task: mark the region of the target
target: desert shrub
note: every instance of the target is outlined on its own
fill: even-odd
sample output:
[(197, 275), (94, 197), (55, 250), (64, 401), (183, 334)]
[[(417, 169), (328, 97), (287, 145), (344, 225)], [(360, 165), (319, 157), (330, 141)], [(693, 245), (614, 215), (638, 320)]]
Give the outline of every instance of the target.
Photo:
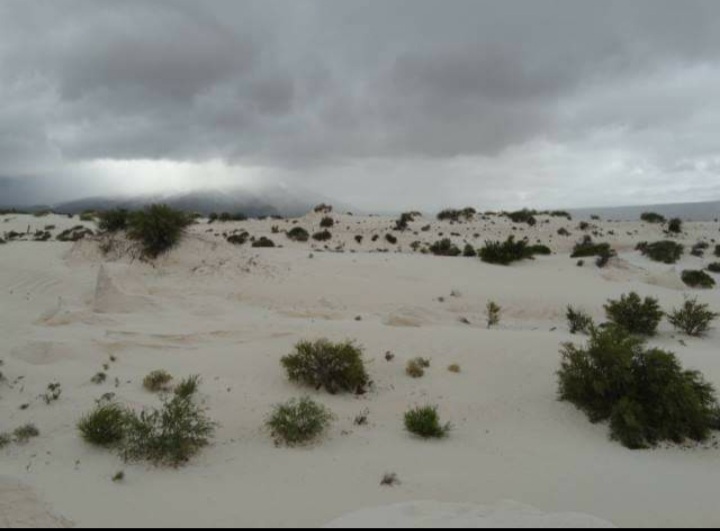
[(107, 374), (104, 372), (98, 372), (91, 378), (91, 382), (97, 385), (99, 385), (103, 383), (107, 380)]
[(326, 216), (321, 219), (320, 223), (320, 227), (325, 228), (329, 228), (333, 227), (335, 223), (332, 217)]
[(552, 253), (551, 249), (547, 246), (543, 244), (536, 244), (527, 247), (527, 251), (531, 256), (538, 255), (551, 255)]
[(430, 367), (430, 363), (429, 360), (419, 357), (409, 360), (406, 366), (406, 374), (413, 378), (419, 378), (424, 376), (425, 369)]
[(409, 223), (414, 221), (414, 218), (416, 214), (415, 212), (407, 212), (401, 214), (400, 218), (396, 220), (394, 229), (399, 231), (403, 231), (407, 230)]
[(720, 262), (715, 262), (707, 265), (707, 270), (714, 273), (720, 273)]
[(709, 243), (701, 241), (693, 245), (691, 249), (691, 255), (698, 257), (704, 257), (704, 251), (709, 248)]
[(668, 316), (668, 321), (676, 328), (691, 336), (700, 336), (708, 330), (711, 322), (720, 315), (720, 314), (709, 310), (709, 304), (698, 303), (697, 298), (694, 299), (685, 299), (683, 306), (679, 309), (674, 309)]
[(312, 236), (313, 239), (317, 241), (325, 241), (329, 240), (333, 237), (332, 236), (331, 232), (326, 229), (325, 230), (318, 232), (314, 233)]
[(526, 209), (521, 210), (513, 212), (507, 212), (503, 214), (513, 222), (516, 223), (526, 223), (531, 226), (534, 226), (537, 222), (534, 216), (538, 212)]
[(477, 213), (475, 209), (471, 207), (467, 207), (461, 210), (453, 209), (445, 209), (437, 214), (437, 219), (442, 221), (443, 220), (458, 222), (462, 219), (469, 220)]
[(397, 243), (397, 238), (393, 235), (389, 233), (388, 232), (385, 236), (386, 241), (391, 244), (393, 245)]
[(181, 211), (172, 209), (166, 205), (155, 204), (142, 211), (135, 212), (129, 217), (128, 232), (129, 237), (140, 242), (144, 255), (151, 258), (155, 258), (169, 250), (179, 243), (189, 222), (188, 217)]
[(125, 436), (128, 414), (126, 410), (115, 403), (98, 405), (92, 412), (82, 418), (79, 422), (77, 426), (83, 439), (87, 442), (94, 445), (105, 447), (113, 446), (118, 444), (123, 440)]
[(489, 301), (486, 306), (486, 312), (487, 324), (488, 328), (495, 325), (499, 323), (501, 311), (501, 307), (493, 301)]
[(657, 299), (650, 297), (646, 297), (643, 301), (635, 291), (628, 294), (623, 294), (620, 300), (608, 300), (608, 304), (604, 305), (605, 312), (609, 320), (632, 334), (649, 335), (654, 335), (664, 313), (660, 308)]
[(404, 416), (404, 421), (405, 429), (410, 432), (423, 438), (445, 438), (449, 433), (452, 427), (449, 423), (441, 425), (437, 410), (437, 406), (428, 406), (416, 407), (406, 412)]
[(444, 239), (435, 242), (428, 247), (431, 253), (437, 256), (457, 256), (461, 254), (460, 249), (455, 245), (452, 242), (449, 238), (442, 238)]
[(515, 241), (514, 236), (510, 235), (505, 242), (495, 241), (486, 241), (484, 246), (479, 251), (479, 256), (483, 262), (494, 264), (507, 265), (515, 261), (531, 258), (531, 254), (527, 251), (527, 243), (525, 240)]
[(231, 213), (227, 212), (223, 212), (219, 215), (215, 219), (221, 222), (244, 221), (248, 219), (247, 215), (241, 212)]
[(91, 222), (89, 221), (94, 221), (96, 216), (96, 212), (92, 211), (83, 211), (79, 216), (80, 221)]
[(33, 424), (27, 424), (17, 428), (13, 431), (13, 435), (14, 441), (18, 444), (26, 444), (30, 439), (38, 437), (40, 433), (37, 427)]
[(711, 288), (715, 286), (715, 280), (705, 272), (701, 270), (683, 270), (681, 274), (681, 278), (684, 283), (690, 287)]
[(470, 244), (466, 244), (463, 250), (462, 256), (467, 257), (475, 257), (477, 256), (477, 252), (475, 248)]
[(645, 448), (666, 440), (680, 442), (687, 438), (698, 441), (706, 439), (716, 423), (717, 405), (712, 386), (704, 381), (699, 372), (682, 370), (674, 354), (657, 349), (645, 349), (643, 340), (630, 335), (620, 327), (610, 326), (603, 329), (591, 328), (589, 341), (584, 349), (569, 343), (563, 345), (561, 367), (558, 372), (559, 384), (559, 399), (571, 402), (594, 422), (609, 420), (611, 437), (629, 448)]
[(454, 373), (460, 373), (461, 371), (460, 365), (458, 364), (452, 364), (448, 366), (448, 371)]
[(585, 221), (581, 221), (578, 226), (578, 229), (585, 231), (589, 229), (590, 228), (590, 224), (589, 223)]
[(330, 205), (323, 203), (320, 204), (314, 207), (313, 211), (316, 213), (325, 213), (325, 214), (329, 213), (333, 211), (333, 207)]
[(6, 244), (6, 242), (1, 236), (0, 238), (0, 245), (5, 244)]
[(12, 436), (8, 433), (0, 433), (0, 450), (11, 444), (13, 441)]
[(651, 260), (668, 264), (672, 264), (678, 261), (682, 255), (684, 248), (681, 244), (668, 240), (664, 240), (651, 243), (643, 242), (638, 243), (636, 247), (643, 255), (649, 257)]
[(665, 223), (666, 219), (665, 217), (657, 213), (653, 212), (643, 212), (640, 217), (641, 220), (650, 223)]
[(270, 239), (264, 236), (262, 236), (251, 244), (253, 248), (271, 248), (275, 247), (275, 243)]
[(170, 374), (163, 370), (155, 370), (146, 376), (143, 381), (143, 387), (147, 390), (151, 392), (167, 391), (170, 387), (170, 382), (174, 379)]
[(714, 251), (714, 256), (719, 257), (720, 257), (720, 244), (719, 244), (715, 246)]
[(242, 245), (246, 243), (249, 237), (249, 233), (245, 231), (238, 234), (233, 234), (227, 237), (226, 241), (234, 245)]
[(98, 228), (103, 231), (113, 233), (127, 230), (130, 214), (126, 209), (119, 208), (101, 212), (98, 216)]
[(193, 395), (185, 396), (176, 394), (165, 400), (161, 409), (145, 410), (138, 414), (128, 413), (126, 436), (122, 446), (122, 454), (126, 460), (147, 460), (157, 465), (179, 466), (187, 461), (209, 443), (216, 426), (207, 416), (205, 411), (195, 403)]
[(566, 228), (562, 227), (557, 230), (557, 234), (563, 236), (570, 236), (570, 233)]
[(672, 218), (668, 223), (668, 232), (678, 234), (682, 232), (682, 220), (679, 218)]
[(58, 234), (55, 238), (59, 241), (68, 242), (75, 242), (80, 240), (88, 236), (93, 235), (93, 231), (80, 225), (74, 227), (67, 229)]
[(324, 406), (307, 397), (298, 400), (293, 399), (283, 404), (276, 405), (266, 424), (277, 444), (284, 444), (291, 446), (308, 443), (321, 435), (329, 426), (333, 417), (332, 413)]
[(604, 242), (602, 243), (597, 243), (593, 242), (592, 237), (588, 235), (585, 235), (582, 241), (576, 243), (570, 258), (576, 258), (598, 256), (610, 254), (613, 252), (609, 243)]
[(359, 244), (361, 244), (363, 240), (363, 236), (361, 235), (355, 235), (354, 240)]
[(307, 230), (301, 227), (295, 226), (291, 230), (287, 232), (287, 237), (293, 241), (304, 242), (308, 241), (310, 236)]
[(329, 393), (334, 394), (340, 391), (353, 392), (362, 392), (369, 383), (369, 378), (366, 371), (362, 357), (362, 350), (350, 341), (338, 343), (333, 343), (326, 339), (320, 339), (314, 342), (301, 341), (296, 344), (294, 353), (287, 355), (281, 359), (281, 363), (285, 369), (290, 380), (310, 385), (318, 389), (324, 387)]
[(174, 392), (175, 396), (182, 398), (187, 398), (191, 397), (197, 393), (199, 387), (200, 381), (200, 375), (193, 375), (183, 380), (175, 387)]
[(571, 335), (579, 332), (585, 334), (589, 333), (590, 328), (593, 326), (593, 320), (587, 313), (582, 310), (574, 308), (568, 304), (567, 308), (566, 315)]

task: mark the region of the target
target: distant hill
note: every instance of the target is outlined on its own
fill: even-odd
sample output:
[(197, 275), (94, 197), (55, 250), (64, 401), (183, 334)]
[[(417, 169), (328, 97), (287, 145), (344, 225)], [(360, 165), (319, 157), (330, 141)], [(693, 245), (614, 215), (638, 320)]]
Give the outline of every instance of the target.
[(200, 190), (182, 193), (127, 196), (96, 195), (91, 197), (53, 203), (36, 203), (31, 201), (38, 183), (25, 183), (21, 180), (0, 178), (0, 209), (16, 208), (27, 211), (34, 211), (50, 209), (59, 213), (78, 213), (88, 210), (105, 210), (115, 208), (138, 209), (153, 203), (165, 203), (172, 207), (189, 212), (196, 212), (207, 215), (213, 212), (243, 213), (250, 217), (277, 215), (288, 216), (299, 216), (304, 214), (321, 202), (333, 204), (339, 210), (353, 210), (346, 205), (339, 204), (322, 195), (312, 193), (298, 187), (292, 189), (281, 186), (267, 186), (258, 189)]

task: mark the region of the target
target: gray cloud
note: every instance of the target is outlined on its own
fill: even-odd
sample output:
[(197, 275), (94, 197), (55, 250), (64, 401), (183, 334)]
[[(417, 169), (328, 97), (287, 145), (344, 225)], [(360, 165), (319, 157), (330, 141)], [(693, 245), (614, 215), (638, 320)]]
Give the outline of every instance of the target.
[[(566, 204), (644, 200), (646, 186), (658, 188), (658, 200), (705, 199), (718, 164), (720, 65), (720, 5), (715, 1), (457, 0), (390, 0), (381, 2), (275, 1), (6, 0), (0, 4), (0, 175), (72, 174), (72, 169), (96, 160), (164, 159), (195, 162), (219, 159), (237, 167), (262, 166), (280, 179), (330, 191), (346, 202), (387, 208), (388, 198), (402, 202), (401, 191), (420, 206), (435, 207), (442, 201)], [(619, 184), (612, 195), (607, 193), (609, 181)]]

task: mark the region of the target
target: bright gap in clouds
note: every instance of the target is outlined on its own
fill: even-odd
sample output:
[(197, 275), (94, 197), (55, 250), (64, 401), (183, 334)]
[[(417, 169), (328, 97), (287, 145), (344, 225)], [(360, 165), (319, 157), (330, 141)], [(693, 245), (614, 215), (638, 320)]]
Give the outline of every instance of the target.
[(160, 194), (169, 195), (207, 189), (225, 190), (237, 188), (256, 189), (268, 184), (272, 179), (271, 173), (262, 168), (250, 166), (231, 165), (219, 159), (202, 162), (191, 162), (167, 160), (150, 160), (146, 159), (126, 160), (102, 159), (83, 164), (82, 172), (102, 176), (115, 187), (112, 192), (127, 196), (136, 196), (150, 194)]

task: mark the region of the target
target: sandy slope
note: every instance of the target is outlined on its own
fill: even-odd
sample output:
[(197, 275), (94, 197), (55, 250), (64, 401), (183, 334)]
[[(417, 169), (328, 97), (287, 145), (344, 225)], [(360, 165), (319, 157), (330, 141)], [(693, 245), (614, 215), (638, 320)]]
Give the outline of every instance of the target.
[[(462, 504), (461, 517), (482, 525), (482, 507), (500, 507), (501, 521), (520, 522), (529, 515), (571, 514), (554, 522), (597, 522), (591, 518), (572, 520), (579, 512), (619, 526), (720, 525), (717, 497), (720, 451), (714, 441), (700, 448), (667, 447), (635, 453), (607, 440), (607, 426), (591, 424), (570, 405), (555, 400), (559, 344), (577, 338), (568, 334), (563, 312), (567, 303), (582, 306), (600, 320), (604, 301), (631, 289), (658, 297), (666, 310), (680, 303), (685, 293), (678, 272), (712, 260), (686, 256), (674, 267), (652, 263), (631, 250), (637, 241), (661, 239), (660, 227), (637, 223), (596, 223), (621, 254), (608, 268), (577, 267), (567, 252), (580, 234), (575, 223), (560, 218), (515, 232), (505, 219), (451, 225), (427, 219), (416, 221), (395, 247), (383, 240), (392, 219), (333, 215), (339, 222), (327, 247), (345, 252), (324, 252), (322, 243), (295, 243), (270, 228), (291, 228), (291, 222), (270, 220), (193, 226), (183, 245), (153, 266), (128, 259), (103, 259), (95, 242), (15, 242), (0, 246), (0, 358), (8, 381), (0, 384), (0, 432), (33, 421), (43, 434), (27, 445), (0, 449), (0, 476), (22, 494), (23, 504), (0, 504), (0, 524), (43, 521), (84, 526), (268, 526), (317, 526), (362, 509), (420, 500)], [(212, 417), (221, 424), (213, 445), (181, 471), (126, 464), (112, 454), (86, 446), (77, 436), (74, 424), (102, 393), (115, 392), (120, 400), (137, 408), (158, 402), (141, 388), (142, 377), (160, 367), (179, 377), (197, 373), (203, 376), (202, 394)], [(330, 396), (294, 386), (285, 380), (278, 361), (300, 338), (356, 339), (364, 348), (375, 389), (364, 397)], [(508, 267), (491, 266), (469, 258), (443, 258), (409, 252), (413, 240), (434, 241), (440, 232), (475, 243), (513, 233), (548, 242), (559, 253)], [(312, 448), (275, 448), (262, 424), (273, 403), (304, 394), (315, 395), (338, 415), (328, 438)], [(676, 352), (686, 366), (699, 369), (720, 389), (720, 333), (715, 329), (704, 339), (680, 339), (665, 322), (653, 343)], [(455, 431), (442, 442), (420, 442), (402, 431), (402, 412), (413, 404), (436, 403)], [(55, 224), (56, 232), (77, 223), (62, 217), (0, 216), (0, 233)], [(264, 249), (227, 245), (221, 233), (241, 229), (272, 238), (284, 248)], [(422, 506), (422, 521), (456, 523), (459, 517), (446, 505)], [(425, 378), (414, 381), (403, 374), (406, 360), (419, 355), (433, 359)], [(718, 236), (718, 223), (687, 224), (686, 244)], [(487, 330), (482, 311), (490, 298), (505, 308), (500, 327)], [(61, 400), (49, 406), (37, 399), (50, 382), (62, 383)], [(89, 381), (113, 355), (108, 382), (98, 387)], [(393, 488), (378, 486), (384, 472), (396, 472), (403, 484)], [(720, 311), (720, 289), (696, 293)], [(297, 222), (312, 232), (318, 229), (319, 215), (311, 214)], [(369, 409), (369, 426), (353, 426), (354, 416)], [(109, 479), (120, 469), (127, 474), (122, 484)], [(574, 234), (566, 239), (555, 233), (563, 225)], [(460, 375), (445, 370), (451, 362), (462, 366)], [(394, 362), (385, 361), (386, 350), (396, 354)]]

